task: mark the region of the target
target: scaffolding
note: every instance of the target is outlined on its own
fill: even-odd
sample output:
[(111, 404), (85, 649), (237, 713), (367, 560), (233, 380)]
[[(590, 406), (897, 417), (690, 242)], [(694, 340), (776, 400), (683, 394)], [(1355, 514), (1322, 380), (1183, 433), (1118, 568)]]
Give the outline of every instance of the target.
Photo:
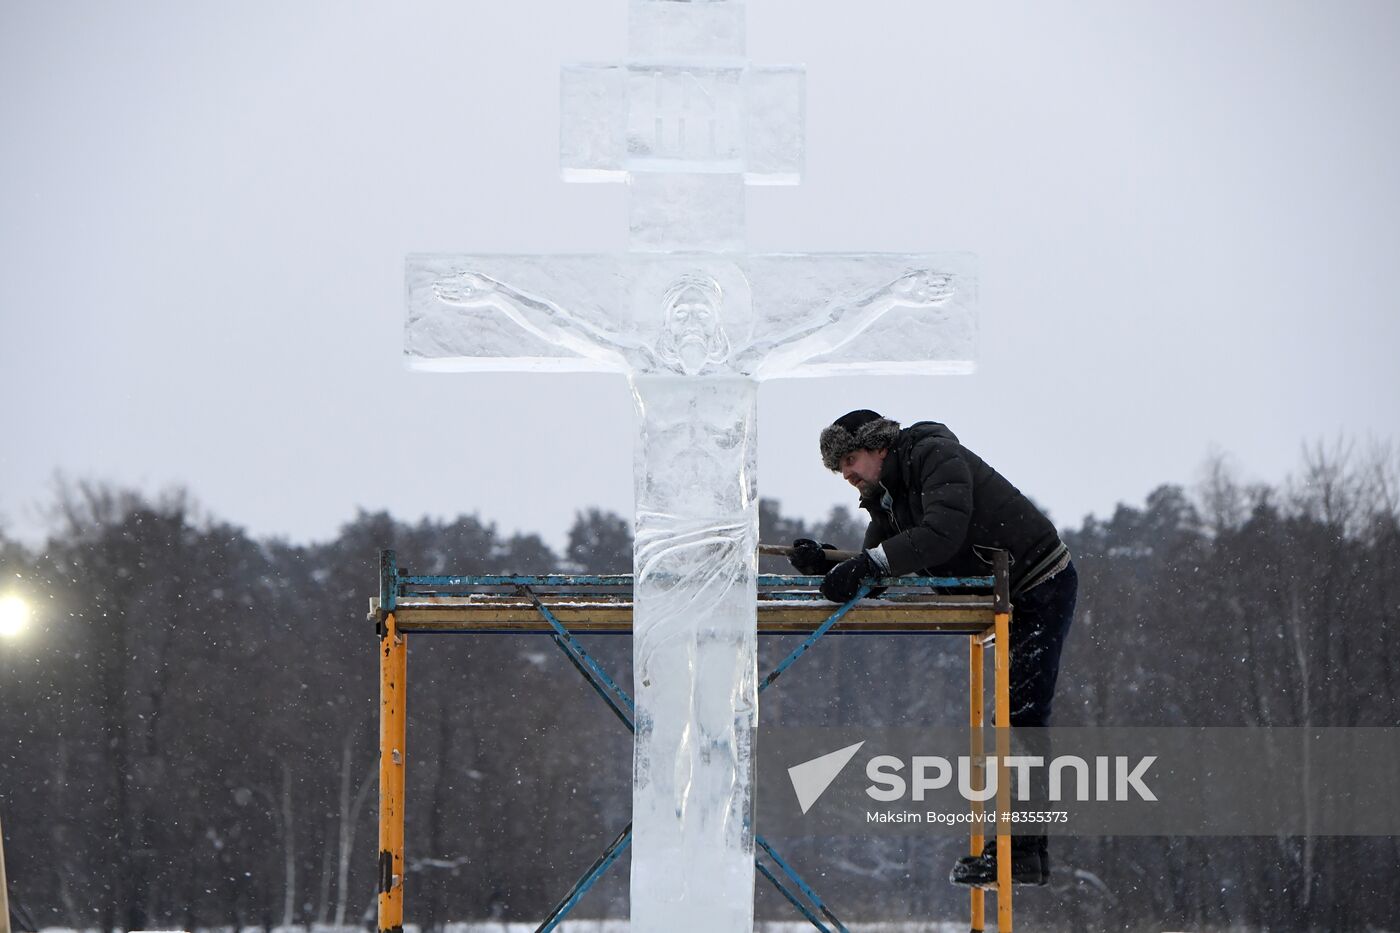
[[(575, 636), (632, 634), (632, 575), (412, 575), (399, 568), (394, 550), (380, 553), (379, 596), (370, 600), (370, 617), (376, 623), (381, 683), (380, 707), (378, 929), (383, 933), (402, 933), (404, 919), (407, 638), (413, 633), (536, 634), (549, 637), (625, 727), (634, 732), (635, 704)], [(991, 577), (898, 577), (879, 600), (867, 600), (868, 584), (850, 601), (834, 608), (815, 591), (821, 577), (758, 575), (757, 634), (807, 636), (760, 681), (759, 692), (765, 691), (825, 635), (931, 634), (967, 637), (969, 669), (969, 719), (974, 783), (985, 788), (983, 729), (985, 722), (985, 647), (992, 645), (998, 815), (1009, 813), (1009, 630), (1011, 614), (1007, 555), (998, 551)], [(755, 834), (755, 869), (815, 928), (826, 933), (850, 933), (832, 909), (762, 835)], [(536, 929), (536, 933), (553, 932), (632, 841), (630, 822), (587, 868)], [(1012, 931), (1011, 838), (1007, 821), (996, 821), (996, 930)], [(969, 898), (971, 931), (984, 931), (985, 891), (972, 889)], [(970, 852), (979, 855), (984, 843), (981, 820), (971, 820)], [(980, 817), (983, 804), (974, 800), (972, 810)]]

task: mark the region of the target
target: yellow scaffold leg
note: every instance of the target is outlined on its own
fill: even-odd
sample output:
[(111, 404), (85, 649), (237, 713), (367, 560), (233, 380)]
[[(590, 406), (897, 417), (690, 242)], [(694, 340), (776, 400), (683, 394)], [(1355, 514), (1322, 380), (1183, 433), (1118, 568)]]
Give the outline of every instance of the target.
[(997, 802), (998, 820), (996, 832), (998, 933), (1010, 933), (1012, 926), (1012, 850), (1009, 818), (1010, 810), (1010, 773), (1005, 761), (1009, 755), (1009, 718), (1010, 712), (1009, 689), (1010, 666), (1009, 649), (1010, 612), (996, 612), (995, 617), (995, 715), (997, 758)]
[(378, 928), (381, 933), (401, 933), (404, 913), (403, 892), (405, 848), (404, 813), (406, 728), (406, 640), (397, 628), (394, 613), (387, 613), (380, 642), (381, 701), (379, 790), (380, 802), (378, 881)]
[[(973, 786), (978, 789), (985, 788), (985, 770), (983, 764), (983, 732), (985, 708), (984, 691), (984, 652), (980, 634), (969, 637), (969, 651), (970, 725)], [(979, 888), (973, 888), (970, 893), (971, 923), (971, 933), (983, 933), (985, 922), (985, 893)], [(979, 820), (985, 810), (980, 800), (975, 800), (971, 803), (974, 819), (971, 825), (970, 851), (973, 856), (980, 855), (984, 842), (984, 835)]]

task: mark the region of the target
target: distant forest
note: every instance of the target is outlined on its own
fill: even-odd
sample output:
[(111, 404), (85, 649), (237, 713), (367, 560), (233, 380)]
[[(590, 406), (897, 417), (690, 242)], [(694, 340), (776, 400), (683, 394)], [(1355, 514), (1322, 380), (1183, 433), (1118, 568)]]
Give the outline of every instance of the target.
[[(51, 538), (39, 549), (0, 536), (0, 594), (16, 587), (38, 606), (30, 632), (0, 645), (0, 818), (15, 914), (38, 926), (118, 929), (300, 924), (373, 925), (376, 851), (377, 670), (373, 624), (365, 618), (381, 548), (392, 547), (412, 573), (629, 572), (630, 520), (592, 509), (578, 513), (563, 554), (531, 535), (506, 536), (474, 516), (407, 524), (379, 511), (356, 514), (333, 540), (307, 544), (251, 538), (237, 526), (202, 514), (187, 494), (148, 495), (97, 484), (69, 484), (55, 498)], [(1160, 486), (1140, 504), (1062, 531), (1081, 573), (1080, 607), (1065, 655), (1055, 714), (1056, 724), (1400, 726), (1400, 475), (1394, 455), (1310, 448), (1293, 479), (1280, 486), (1243, 484), (1218, 460), (1196, 487)], [(539, 919), (629, 818), (631, 740), (548, 640), (537, 636), (416, 637), (409, 645), (408, 917), (428, 930), (458, 920)], [(1203, 929), (1238, 925), (1286, 931), (1400, 928), (1400, 838), (1135, 838), (1054, 840), (1051, 887), (1017, 896), (1018, 925), (1035, 930)], [(800, 725), (949, 725), (965, 717), (965, 649), (962, 639), (828, 637), (764, 700), (763, 718)], [(966, 894), (945, 881), (962, 839), (788, 839), (781, 848), (845, 920), (965, 918)], [(843, 507), (815, 526), (781, 514), (779, 502), (761, 503), (763, 541), (807, 537), (857, 547), (864, 522)], [(581, 903), (577, 916), (627, 916), (627, 859)], [(597, 635), (586, 642), (619, 680), (630, 685), (630, 641)], [(759, 917), (799, 919), (760, 878)], [(769, 668), (792, 642), (766, 638), (760, 667)], [(764, 572), (790, 572), (783, 561), (764, 558)]]

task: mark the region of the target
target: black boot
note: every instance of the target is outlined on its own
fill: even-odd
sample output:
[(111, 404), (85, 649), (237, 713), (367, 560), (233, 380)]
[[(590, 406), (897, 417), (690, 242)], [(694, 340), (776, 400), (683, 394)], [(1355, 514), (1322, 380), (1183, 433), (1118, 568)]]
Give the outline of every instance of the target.
[[(950, 881), (955, 884), (994, 889), (997, 883), (996, 841), (990, 839), (984, 846), (982, 853), (976, 856), (968, 855), (959, 859), (950, 873)], [(1012, 852), (1012, 880), (1014, 884), (1041, 886), (1048, 884), (1049, 874), (1048, 855), (1045, 848), (1030, 840), (1020, 845), (1015, 844), (1020, 840), (1013, 839)]]

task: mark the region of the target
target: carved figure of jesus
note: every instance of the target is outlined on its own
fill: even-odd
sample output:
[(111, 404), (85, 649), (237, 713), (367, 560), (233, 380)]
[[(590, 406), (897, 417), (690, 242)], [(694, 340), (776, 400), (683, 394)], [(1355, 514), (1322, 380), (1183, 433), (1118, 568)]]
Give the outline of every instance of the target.
[[(634, 640), (636, 720), (634, 837), (649, 861), (634, 868), (634, 878), (654, 867), (644, 882), (671, 891), (656, 900), (710, 911), (715, 929), (740, 929), (747, 919), (712, 917), (722, 904), (699, 902), (690, 889), (693, 879), (703, 879), (699, 892), (718, 884), (752, 890), (752, 740), (757, 721), (756, 625), (758, 517), (756, 477), (757, 391), (760, 379), (787, 372), (816, 354), (836, 352), (892, 310), (928, 310), (947, 303), (956, 291), (953, 274), (916, 268), (861, 293), (837, 297), (818, 313), (774, 314), (771, 321), (793, 320), (789, 326), (764, 326), (767, 308), (728, 309), (718, 274), (747, 281), (744, 268), (732, 261), (708, 258), (668, 279), (637, 275), (640, 283), (652, 278), (657, 335), (597, 324), (551, 300), (472, 268), (444, 274), (430, 285), (437, 302), (461, 309), (493, 309), (531, 335), (628, 377), (637, 409)], [(730, 335), (725, 319), (759, 335), (745, 340)]]

